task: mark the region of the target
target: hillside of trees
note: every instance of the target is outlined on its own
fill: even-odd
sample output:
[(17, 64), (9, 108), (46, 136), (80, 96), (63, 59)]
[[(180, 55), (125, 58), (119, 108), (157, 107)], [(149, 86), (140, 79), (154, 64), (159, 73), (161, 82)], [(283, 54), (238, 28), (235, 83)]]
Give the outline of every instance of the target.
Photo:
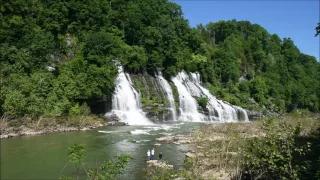
[(277, 34), (271, 34), (261, 26), (245, 21), (226, 21), (212, 22), (206, 25), (200, 25), (192, 29), (183, 15), (181, 7), (175, 3), (164, 0), (67, 0), (50, 1), (40, 0), (9, 0), (0, 4), (0, 114), (18, 116), (29, 115), (36, 116), (47, 115), (51, 116), (60, 115), (71, 115), (76, 113), (86, 106), (86, 102), (97, 99), (109, 100), (115, 87), (113, 83), (117, 75), (117, 70), (114, 64), (114, 60), (120, 61), (128, 72), (133, 73), (147, 72), (151, 74), (155, 71), (161, 70), (167, 79), (183, 69), (192, 72), (200, 72), (204, 84), (217, 96), (233, 104), (242, 106), (248, 109), (266, 109), (282, 113), (300, 109), (316, 112), (320, 111), (320, 64), (315, 57), (301, 53), (290, 38), (281, 39)]

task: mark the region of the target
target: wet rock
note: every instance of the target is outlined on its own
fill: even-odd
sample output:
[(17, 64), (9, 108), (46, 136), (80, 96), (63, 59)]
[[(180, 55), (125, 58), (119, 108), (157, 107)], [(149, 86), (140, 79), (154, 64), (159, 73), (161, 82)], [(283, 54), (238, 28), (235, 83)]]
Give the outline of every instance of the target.
[(173, 141), (173, 138), (175, 137), (171, 136), (166, 136), (164, 137), (156, 138), (156, 141), (163, 141), (161, 142), (166, 141)]
[(8, 135), (0, 135), (0, 139), (4, 138), (4, 139), (8, 138)]
[(92, 127), (85, 127), (79, 130), (83, 131), (86, 131), (92, 129)]
[(188, 140), (180, 140), (178, 141), (177, 142), (177, 143), (182, 144), (190, 144), (190, 141)]
[(173, 144), (180, 145), (180, 143), (178, 142), (173, 142)]
[(185, 153), (189, 152), (187, 151), (189, 150), (181, 149), (180, 152)]
[(157, 143), (155, 144), (153, 145), (155, 146), (161, 146), (161, 144)]
[(152, 110), (154, 108), (150, 106), (146, 106), (142, 109), (147, 110)]
[(158, 112), (152, 111), (150, 112), (146, 112), (146, 116), (151, 120), (155, 122), (159, 121), (158, 115), (159, 116)]
[(108, 115), (108, 121), (111, 122), (116, 122), (120, 121), (120, 118), (115, 114), (112, 114)]

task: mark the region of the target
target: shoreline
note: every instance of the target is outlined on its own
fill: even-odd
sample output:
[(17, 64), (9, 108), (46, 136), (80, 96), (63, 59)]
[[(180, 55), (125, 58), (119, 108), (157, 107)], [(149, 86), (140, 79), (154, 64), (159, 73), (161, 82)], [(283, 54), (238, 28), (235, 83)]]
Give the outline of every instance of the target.
[(13, 131), (13, 128), (11, 127), (3, 131), (5, 132), (0, 134), (0, 139), (5, 139), (23, 136), (29, 136), (40, 135), (58, 133), (62, 132), (79, 131), (85, 131), (95, 129), (103, 126), (107, 126), (107, 124), (98, 123), (94, 123), (94, 124), (87, 125), (80, 128), (75, 126), (72, 126), (58, 125), (54, 127), (47, 127), (39, 129), (34, 129), (27, 127), (20, 127), (18, 131)]
[(79, 116), (56, 118), (58, 117), (41, 117), (37, 119), (33, 119), (29, 117), (24, 117), (20, 118), (10, 119), (6, 117), (1, 117), (1, 124), (0, 139), (4, 139), (22, 136), (29, 136), (47, 134), (57, 133), (61, 132), (78, 131), (84, 131), (98, 128), (104, 126), (108, 126), (108, 124), (105, 118), (89, 115), (87, 116)]

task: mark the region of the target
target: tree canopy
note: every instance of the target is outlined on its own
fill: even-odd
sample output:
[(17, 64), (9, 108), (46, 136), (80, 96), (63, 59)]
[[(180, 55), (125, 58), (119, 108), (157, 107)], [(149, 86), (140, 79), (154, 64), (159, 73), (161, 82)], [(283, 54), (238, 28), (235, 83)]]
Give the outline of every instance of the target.
[[(231, 103), (245, 106), (252, 97), (262, 108), (274, 104), (279, 111), (290, 111), (296, 109), (308, 109), (312, 111), (320, 111), (320, 66), (314, 57), (301, 53), (290, 38), (281, 39), (277, 34), (270, 34), (261, 26), (245, 21), (227, 21), (211, 22), (206, 25), (199, 24), (197, 28), (191, 28), (184, 17), (180, 6), (166, 0), (94, 0), (90, 1), (68, 0), (51, 1), (37, 0), (12, 0), (3, 2), (0, 6), (0, 61), (0, 84), (1, 88), (0, 97), (0, 112), (18, 116), (26, 114), (37, 115), (66, 115), (70, 113), (70, 109), (90, 100), (95, 99), (109, 99), (114, 89), (114, 80), (117, 75), (117, 70), (114, 64), (114, 60), (120, 61), (124, 65), (126, 70), (132, 73), (162, 71), (166, 77), (172, 76), (183, 69), (194, 72), (200, 72), (204, 83), (210, 84), (220, 89), (221, 98), (228, 100), (232, 99)], [(318, 25), (316, 34), (320, 34)], [(229, 96), (221, 96), (225, 92)]]

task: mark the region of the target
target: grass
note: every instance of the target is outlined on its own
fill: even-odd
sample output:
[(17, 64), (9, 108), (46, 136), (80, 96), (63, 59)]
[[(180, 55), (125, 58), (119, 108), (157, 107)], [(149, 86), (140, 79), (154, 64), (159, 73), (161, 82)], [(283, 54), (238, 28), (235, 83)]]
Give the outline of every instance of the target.
[(3, 133), (5, 129), (7, 129), (9, 125), (8, 119), (4, 114), (0, 119), (0, 133), (2, 134)]

